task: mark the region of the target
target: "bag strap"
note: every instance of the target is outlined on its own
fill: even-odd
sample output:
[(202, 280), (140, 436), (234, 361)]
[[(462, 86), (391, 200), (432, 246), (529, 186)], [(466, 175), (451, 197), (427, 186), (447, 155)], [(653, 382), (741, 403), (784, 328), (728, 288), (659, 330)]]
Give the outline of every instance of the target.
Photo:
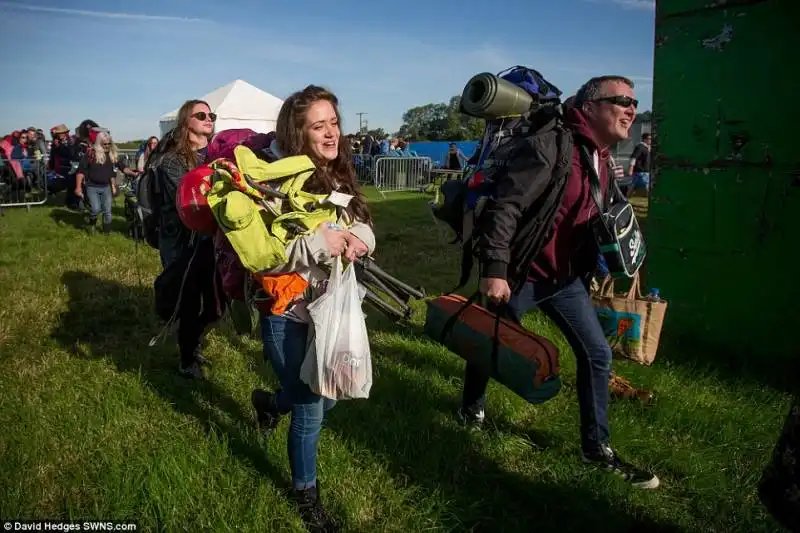
[(640, 274), (638, 270), (633, 277), (631, 286), (626, 297), (626, 299), (631, 301), (636, 300), (638, 295), (638, 299), (643, 299), (641, 289)]
[[(517, 319), (508, 303), (498, 306), (495, 312), (494, 329), (492, 339), (492, 349), (491, 354), (492, 370), (495, 374), (498, 368), (499, 348), (500, 345), (499, 332), (501, 322), (504, 316), (517, 323)], [(448, 319), (443, 328), (440, 338), (440, 342), (444, 343), (447, 335), (451, 333), (454, 326), (458, 319), (463, 313), (467, 309), (479, 299), (486, 299), (481, 294), (479, 290), (472, 294), (456, 313)]]
[(601, 188), (598, 173), (594, 166), (593, 157), (588, 148), (584, 143), (580, 148), (580, 152), (585, 164), (588, 168), (589, 175), (590, 189), (593, 200), (602, 216), (606, 211), (606, 204), (603, 196), (601, 192)]
[(444, 343), (446, 336), (451, 333), (454, 326), (458, 319), (468, 307), (470, 307), (481, 295), (479, 291), (476, 291), (473, 295), (469, 297), (459, 310), (451, 317), (447, 321), (444, 326), (439, 340)]
[(495, 318), (495, 324), (492, 341), (492, 350), (491, 354), (492, 372), (496, 375), (498, 372), (499, 349), (500, 345), (499, 332), (501, 322), (504, 314), (509, 319), (516, 323), (517, 319), (508, 303), (503, 305), (498, 308)]
[(599, 297), (613, 297), (614, 293), (614, 278), (609, 273), (604, 279), (601, 285), (599, 292)]

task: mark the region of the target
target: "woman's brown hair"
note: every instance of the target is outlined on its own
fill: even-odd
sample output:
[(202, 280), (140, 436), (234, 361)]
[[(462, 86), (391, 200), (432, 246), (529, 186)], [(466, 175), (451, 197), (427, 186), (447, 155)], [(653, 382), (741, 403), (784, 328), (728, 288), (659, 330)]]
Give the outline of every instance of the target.
[[(309, 85), (304, 89), (293, 94), (284, 101), (278, 116), (276, 127), (277, 142), (281, 152), (288, 156), (301, 155), (308, 155), (317, 167), (313, 177), (307, 181), (303, 189), (316, 194), (327, 194), (335, 190), (353, 196), (348, 206), (347, 210), (351, 217), (368, 224), (373, 222), (365, 199), (356, 182), (356, 174), (352, 159), (350, 143), (341, 132), (341, 117), (338, 105), (338, 98), (331, 92), (319, 86)], [(306, 114), (311, 105), (320, 100), (329, 101), (334, 108), (340, 127), (340, 134), (337, 157), (331, 161), (320, 160), (313, 155), (306, 144), (305, 125)]]
[(177, 119), (176, 134), (175, 139), (176, 143), (174, 151), (190, 171), (197, 166), (197, 159), (196, 154), (191, 142), (190, 137), (189, 122), (192, 115), (193, 106), (200, 104), (205, 105), (210, 110), (209, 104), (202, 100), (195, 99), (186, 101), (180, 108), (178, 112)]

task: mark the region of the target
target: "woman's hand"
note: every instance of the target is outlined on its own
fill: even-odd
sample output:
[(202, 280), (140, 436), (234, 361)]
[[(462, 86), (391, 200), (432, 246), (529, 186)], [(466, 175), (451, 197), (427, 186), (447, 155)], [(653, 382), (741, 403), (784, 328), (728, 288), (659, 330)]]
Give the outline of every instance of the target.
[(354, 262), (356, 259), (368, 254), (369, 250), (366, 244), (352, 233), (348, 231), (345, 231), (346, 246), (345, 257), (349, 262)]
[(347, 246), (347, 238), (346, 236), (349, 232), (344, 231), (337, 225), (324, 222), (318, 227), (318, 231), (322, 234), (325, 240), (328, 252), (331, 257), (336, 257), (342, 254), (345, 250)]

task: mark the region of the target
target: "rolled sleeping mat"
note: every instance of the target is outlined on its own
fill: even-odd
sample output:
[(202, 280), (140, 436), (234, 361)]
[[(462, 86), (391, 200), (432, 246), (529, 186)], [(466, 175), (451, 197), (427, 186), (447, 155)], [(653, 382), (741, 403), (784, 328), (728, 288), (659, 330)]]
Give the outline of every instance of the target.
[(465, 86), (461, 98), (461, 107), (464, 113), (477, 117), (491, 120), (502, 117), (513, 116), (518, 116), (529, 111), (534, 103), (530, 94), (522, 88), (493, 74), (487, 72), (476, 75), (470, 79)]

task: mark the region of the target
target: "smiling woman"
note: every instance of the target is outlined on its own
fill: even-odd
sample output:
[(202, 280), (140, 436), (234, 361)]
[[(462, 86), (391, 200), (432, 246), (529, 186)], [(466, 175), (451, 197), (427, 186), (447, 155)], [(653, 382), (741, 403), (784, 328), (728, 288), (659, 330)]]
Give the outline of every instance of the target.
[(348, 141), (341, 142), (340, 117), (336, 95), (323, 88), (311, 85), (292, 95), (285, 101), (278, 115), (274, 151), (286, 156), (307, 155), (317, 167), (313, 175), (305, 184), (303, 190), (316, 194), (329, 195), (326, 200), (337, 206), (334, 219), (320, 223), (313, 233), (292, 241), (286, 248), (287, 262), (270, 272), (270, 277), (292, 285), (290, 304), (284, 311), (263, 311), (261, 331), (265, 356), (278, 376), (282, 389), (274, 392), (258, 389), (252, 392), (252, 401), (259, 425), (264, 432), (271, 432), (284, 414), (291, 413), (291, 424), (288, 436), (288, 451), (292, 481), (292, 496), (307, 527), (316, 532), (337, 531), (335, 521), (330, 518), (322, 505), (317, 480), (317, 450), (320, 432), (325, 415), (335, 402), (316, 394), (300, 378), (300, 367), (307, 355), (308, 337), (314, 327), (306, 306), (323, 294), (328, 277), (325, 270), (338, 255), (350, 261), (373, 252), (375, 245), (371, 214), (357, 185)]

